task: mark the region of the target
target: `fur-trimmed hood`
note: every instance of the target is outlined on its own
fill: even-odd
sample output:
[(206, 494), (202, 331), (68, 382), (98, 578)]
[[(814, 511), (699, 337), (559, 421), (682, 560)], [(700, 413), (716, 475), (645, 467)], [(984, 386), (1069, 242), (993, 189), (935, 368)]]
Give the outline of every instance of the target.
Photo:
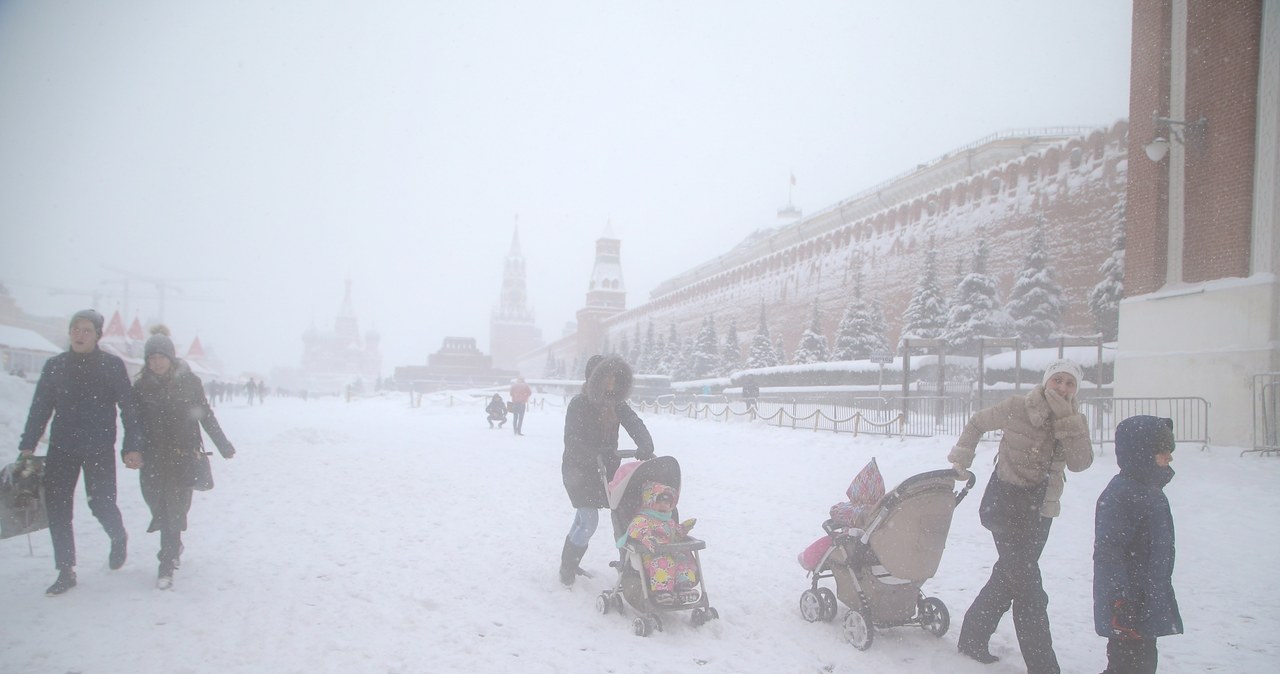
[[(620, 356), (610, 355), (602, 359), (592, 370), (585, 384), (585, 391), (589, 402), (596, 406), (608, 405), (613, 406), (626, 400), (629, 396), (633, 386), (633, 375), (630, 367)], [(606, 392), (605, 383), (610, 376), (614, 377), (614, 388), (612, 392)]]

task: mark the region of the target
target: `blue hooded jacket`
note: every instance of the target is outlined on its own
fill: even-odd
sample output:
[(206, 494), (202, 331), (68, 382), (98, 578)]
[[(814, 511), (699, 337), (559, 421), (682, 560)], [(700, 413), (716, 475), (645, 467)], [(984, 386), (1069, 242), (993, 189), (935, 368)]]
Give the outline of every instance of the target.
[(1094, 570), (1094, 613), (1096, 634), (1106, 637), (1122, 636), (1111, 626), (1115, 601), (1123, 600), (1131, 612), (1133, 624), (1123, 626), (1133, 628), (1144, 639), (1183, 633), (1183, 626), (1171, 581), (1175, 555), (1174, 525), (1169, 503), (1162, 489), (1173, 478), (1173, 469), (1156, 465), (1156, 453), (1173, 451), (1175, 445), (1171, 419), (1136, 415), (1121, 422), (1115, 433), (1116, 457), (1120, 470), (1098, 498), (1095, 519)]

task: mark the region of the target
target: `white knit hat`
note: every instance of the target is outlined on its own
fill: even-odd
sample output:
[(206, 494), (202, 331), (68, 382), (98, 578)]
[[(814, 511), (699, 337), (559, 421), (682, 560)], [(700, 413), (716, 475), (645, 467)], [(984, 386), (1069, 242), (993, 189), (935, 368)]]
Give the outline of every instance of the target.
[(1071, 375), (1075, 378), (1077, 385), (1081, 384), (1083, 379), (1083, 372), (1081, 366), (1073, 360), (1067, 359), (1059, 359), (1052, 362), (1047, 366), (1041, 383), (1046, 385), (1055, 373), (1064, 372)]

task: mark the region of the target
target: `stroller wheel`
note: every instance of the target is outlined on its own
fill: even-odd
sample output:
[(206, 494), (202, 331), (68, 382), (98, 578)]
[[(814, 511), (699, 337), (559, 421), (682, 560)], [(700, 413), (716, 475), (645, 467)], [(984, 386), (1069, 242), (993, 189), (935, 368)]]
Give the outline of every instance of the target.
[(936, 597), (929, 597), (921, 600), (918, 605), (919, 619), (920, 624), (923, 629), (936, 637), (942, 637), (949, 630), (949, 613), (944, 603)]
[(613, 602), (609, 592), (603, 591), (596, 599), (596, 610), (602, 615), (607, 615), (611, 611)]
[(823, 603), (823, 615), (819, 618), (825, 622), (832, 622), (838, 613), (838, 605), (836, 596), (834, 592), (827, 588), (820, 588), (816, 591)]
[(648, 621), (643, 616), (634, 618), (632, 624), (633, 628), (633, 632), (636, 636), (645, 637), (651, 633), (651, 627)]
[(808, 622), (815, 622), (824, 618), (826, 611), (826, 606), (820, 594), (816, 590), (810, 589), (803, 592), (800, 601), (800, 608), (801, 616)]
[(696, 608), (691, 613), (691, 622), (694, 627), (699, 627), (707, 622), (709, 619), (704, 609), (700, 608)]
[(856, 649), (866, 651), (871, 645), (874, 638), (874, 629), (869, 615), (863, 611), (851, 610), (845, 616), (843, 625), (845, 636)]
[(621, 592), (611, 594), (612, 609), (622, 615), (624, 609), (623, 602), (623, 598)]

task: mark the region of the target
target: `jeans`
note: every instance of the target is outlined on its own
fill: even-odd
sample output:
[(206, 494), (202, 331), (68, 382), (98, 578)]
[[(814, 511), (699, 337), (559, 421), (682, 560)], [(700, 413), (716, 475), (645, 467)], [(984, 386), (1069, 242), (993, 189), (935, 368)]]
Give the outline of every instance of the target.
[(517, 434), (522, 433), (522, 427), (526, 409), (526, 403), (510, 403), (510, 409), (512, 413), (513, 432)]
[(573, 544), (579, 547), (587, 547), (592, 536), (598, 527), (599, 513), (597, 508), (577, 508), (573, 524), (568, 535), (568, 540)]
[(1020, 649), (1027, 666), (1028, 674), (1059, 674), (1060, 670), (1053, 647), (1047, 611), (1048, 598), (1043, 588), (1038, 561), (1045, 545), (1053, 518), (1040, 517), (1039, 521), (1026, 530), (992, 534), (999, 554), (989, 579), (965, 614), (958, 642), (959, 648), (987, 650), (989, 641), (1003, 615), (1012, 608), (1014, 625)]
[(116, 469), (114, 448), (109, 447), (92, 450), (56, 450), (49, 453), (45, 462), (44, 486), (55, 564), (59, 570), (70, 569), (76, 565), (76, 554), (73, 524), (74, 492), (82, 470), (84, 474), (85, 489), (90, 509), (113, 541), (126, 535), (121, 514), (116, 504)]

